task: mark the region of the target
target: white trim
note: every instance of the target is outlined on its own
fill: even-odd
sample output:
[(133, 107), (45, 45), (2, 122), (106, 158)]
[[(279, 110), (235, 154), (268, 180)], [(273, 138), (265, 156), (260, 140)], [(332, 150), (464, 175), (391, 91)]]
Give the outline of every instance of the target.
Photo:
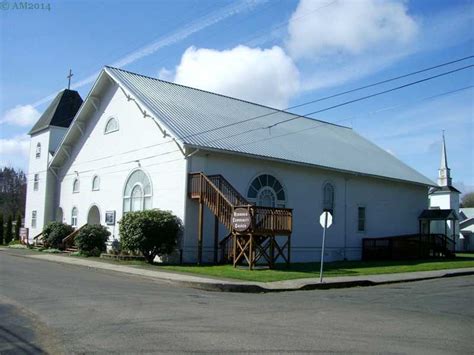
[[(70, 222), (72, 227), (77, 227), (78, 223), (79, 209), (75, 206), (74, 205), (71, 209), (70, 216)], [(75, 225), (73, 222), (73, 213), (74, 209), (76, 209), (76, 213), (77, 212), (75, 217), (76, 221)]]
[(94, 207), (96, 207), (99, 212), (99, 224), (101, 224), (101, 211), (97, 203), (96, 204), (95, 202), (90, 205), (88, 210), (86, 219), (86, 223), (89, 223), (88, 218), (89, 220), (89, 216), (90, 210)]
[[(288, 190), (286, 186), (282, 181), (284, 181), (278, 176), (279, 175), (269, 171), (264, 171), (256, 174), (251, 178), (249, 183), (247, 184), (247, 188), (244, 195), (246, 199), (250, 202), (258, 203), (258, 196), (261, 190), (266, 187), (272, 191), (275, 195), (275, 207), (279, 207), (278, 205), (283, 203), (285, 209), (287, 208), (289, 199), (288, 196)], [(279, 200), (276, 191), (272, 187), (267, 185), (260, 188), (257, 192), (257, 198), (250, 198), (248, 195), (249, 190), (255, 180), (262, 175), (266, 175), (271, 176), (279, 182), (282, 187), (285, 196), (285, 200)]]
[(186, 143), (183, 147), (188, 148), (199, 149), (203, 152), (207, 151), (212, 152), (230, 155), (234, 155), (261, 160), (275, 162), (283, 164), (288, 164), (306, 167), (311, 168), (320, 168), (318, 169), (333, 171), (352, 175), (353, 176), (359, 176), (368, 177), (401, 183), (406, 183), (420, 186), (429, 187), (437, 187), (438, 185), (434, 183), (431, 185), (419, 182), (372, 174), (365, 173), (335, 168), (314, 164), (295, 161), (281, 158), (271, 157), (255, 154), (247, 153), (220, 148), (215, 148)]
[[(80, 181), (78, 177), (75, 177), (73, 180), (72, 188), (72, 192), (75, 193), (79, 193), (80, 191)], [(76, 191), (75, 189), (76, 181), (78, 184), (78, 188)]]
[[(109, 116), (104, 126), (104, 135), (111, 134), (111, 133), (119, 131), (120, 128), (119, 121), (115, 116)], [(109, 124), (111, 121), (115, 121), (117, 127), (118, 128), (107, 131), (107, 128)]]
[[(100, 189), (100, 181), (101, 183), (99, 175), (95, 174), (96, 175), (93, 175), (91, 182), (91, 191), (99, 191)], [(94, 188), (94, 180), (97, 179), (98, 179), (98, 187), (96, 188)]]

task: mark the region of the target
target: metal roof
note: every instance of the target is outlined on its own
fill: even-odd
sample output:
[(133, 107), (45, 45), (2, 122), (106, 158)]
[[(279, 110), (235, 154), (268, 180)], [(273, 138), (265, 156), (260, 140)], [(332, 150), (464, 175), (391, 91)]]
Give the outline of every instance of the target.
[(433, 187), (429, 190), (429, 194), (437, 194), (449, 192), (455, 192), (460, 193), (460, 191), (454, 187), (452, 186), (435, 186), (437, 187)]
[[(213, 149), (299, 163), (337, 170), (398, 180), (432, 186), (436, 184), (387, 152), (356, 133), (350, 128), (300, 116), (297, 119), (268, 128), (278, 122), (298, 116), (291, 113), (253, 103), (140, 75), (116, 68), (106, 67), (105, 71), (156, 115), (172, 132), (177, 138), (187, 145), (202, 148)], [(264, 116), (244, 123), (238, 122), (258, 116)], [(220, 129), (223, 125), (228, 127)]]
[(73, 90), (65, 89), (57, 94), (51, 103), (44, 112), (28, 134), (32, 135), (50, 126), (64, 127), (65, 128), (69, 127), (75, 115), (78, 111), (83, 101), (78, 92)]
[(458, 218), (454, 209), (426, 209), (428, 210), (423, 210), (423, 211), (418, 218), (420, 219), (427, 220), (447, 220), (449, 219), (458, 220)]

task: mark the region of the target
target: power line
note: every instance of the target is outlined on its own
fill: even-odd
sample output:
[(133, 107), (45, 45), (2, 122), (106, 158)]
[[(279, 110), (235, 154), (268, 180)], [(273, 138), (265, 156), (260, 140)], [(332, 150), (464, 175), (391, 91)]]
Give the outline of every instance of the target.
[[(363, 86), (324, 97), (308, 101), (297, 105), (291, 106), (283, 110), (276, 110), (266, 114), (251, 117), (246, 119), (199, 132), (184, 136), (179, 138), (182, 140), (230, 127), (255, 120), (261, 118), (270, 116), (279, 113), (287, 113), (286, 110), (302, 107), (310, 104), (323, 101), (369, 88), (411, 76), (459, 62), (474, 58), (474, 55), (470, 55), (465, 57), (446, 62), (433, 66), (425, 68), (412, 72)], [(150, 148), (173, 142), (173, 140), (167, 140), (169, 141), (162, 142), (145, 147), (132, 150), (120, 153), (119, 155), (126, 154), (146, 148)], [(89, 162), (98, 161), (117, 156), (116, 154), (112, 156), (103, 157), (79, 163), (81, 165)], [(301, 116), (295, 114), (298, 118), (325, 111), (318, 111)], [(224, 138), (231, 138), (245, 133), (247, 132), (240, 132), (240, 133)], [(332, 5), (332, 3), (324, 5), (327, 6)], [(216, 141), (221, 140), (221, 138), (216, 140)], [(343, 104), (347, 105), (348, 103)]]
[(211, 143), (231, 138), (252, 132), (264, 129), (270, 129), (275, 127), (281, 124), (296, 120), (302, 118), (310, 118), (311, 115), (331, 110), (340, 107), (364, 100), (401, 89), (431, 80), (457, 72), (468, 69), (474, 66), (474, 65), (467, 66), (439, 74), (426, 78), (383, 91), (351, 100), (335, 105), (301, 115), (294, 114), (292, 118), (286, 119), (270, 125), (247, 130), (229, 136), (221, 137), (210, 141), (207, 143)]
[[(474, 86), (472, 85), (419, 99), (412, 102), (389, 106), (361, 114), (356, 115), (336, 121), (337, 123), (341, 122), (348, 121), (358, 116), (365, 116), (405, 106), (409, 106), (421, 102), (435, 99), (441, 97), (461, 92), (473, 88)], [(247, 145), (280, 138), (318, 128), (326, 125), (316, 121), (313, 126), (299, 130), (265, 138), (232, 146), (229, 148), (235, 148)], [(111, 165), (107, 166), (102, 166), (97, 169), (90, 169), (82, 171), (78, 171), (82, 179), (87, 172), (97, 172), (98, 170), (110, 168), (128, 164), (149, 159), (174, 153), (180, 151), (177, 148), (176, 150), (170, 151), (155, 155)], [(178, 158), (167, 161), (154, 163), (146, 165), (146, 167), (150, 167), (177, 161), (184, 159), (182, 158)], [(129, 171), (129, 169), (122, 169), (116, 171), (99, 173), (102, 176), (120, 172)], [(75, 175), (75, 173), (70, 173), (63, 176), (65, 177)], [(27, 181), (32, 182), (35, 180), (33, 179), (27, 179)]]
[[(278, 125), (300, 118), (309, 118), (308, 116), (319, 113), (360, 101), (387, 93), (421, 83), (430, 80), (473, 67), (474, 65), (469, 65), (464, 67), (459, 68), (406, 84), (380, 92), (355, 99), (302, 115), (295, 114), (292, 118), (280, 121), (274, 124), (267, 126), (244, 131), (236, 134), (220, 138), (210, 141), (211, 143), (225, 139), (231, 138), (262, 129), (270, 129)], [(309, 102), (293, 106), (293, 108), (303, 106), (307, 104), (325, 100), (334, 97), (361, 90), (365, 88), (371, 87), (399, 79), (444, 66), (466, 60), (474, 57), (474, 56), (469, 56), (458, 59), (420, 70), (368, 85), (332, 95), (327, 97), (309, 101)], [(260, 118), (283, 112), (284, 111), (278, 110), (264, 115), (256, 116), (240, 121), (214, 128), (210, 130), (200, 132), (180, 138), (183, 140), (187, 138), (246, 122)], [(86, 163), (98, 161), (137, 151), (158, 146), (172, 142), (174, 140), (167, 140), (169, 141), (162, 142), (144, 147), (134, 149), (114, 155), (103, 157), (77, 163), (78, 166)], [(36, 172), (38, 173), (46, 172), (47, 170)], [(26, 175), (31, 175), (35, 173), (29, 173)]]
[(285, 111), (292, 109), (302, 107), (314, 103), (323, 101), (344, 95), (380, 85), (397, 80), (411, 76), (459, 62), (474, 58), (474, 54), (469, 56), (465, 57), (426, 68), (384, 80), (342, 92), (309, 101), (280, 110), (275, 109), (275, 111), (266, 114), (255, 116), (239, 121), (231, 123), (199, 132), (188, 135), (181, 138), (182, 140), (207, 133), (213, 132), (222, 129), (234, 126), (240, 124), (248, 122), (261, 118), (270, 116), (279, 113), (288, 113)]
[[(343, 119), (334, 121), (338, 123), (351, 120), (355, 117), (366, 116), (381, 112), (386, 111), (405, 106), (409, 106), (417, 103), (430, 100), (460, 92), (470, 89), (474, 88), (474, 85), (469, 86), (438, 94), (420, 99), (413, 102), (390, 106), (379, 109), (361, 114), (356, 115)], [(261, 142), (275, 139), (311, 130), (324, 126), (326, 124), (321, 124), (320, 122), (316, 122), (319, 124), (315, 124), (311, 127), (306, 128), (299, 130), (265, 138), (232, 146), (229, 148), (235, 148), (247, 145)]]

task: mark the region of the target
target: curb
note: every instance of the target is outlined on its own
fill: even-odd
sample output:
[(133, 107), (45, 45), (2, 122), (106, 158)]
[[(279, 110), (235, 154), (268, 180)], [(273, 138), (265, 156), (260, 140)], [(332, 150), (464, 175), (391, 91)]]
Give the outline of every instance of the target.
[(176, 281), (177, 283), (188, 286), (193, 288), (216, 292), (250, 293), (271, 293), (297, 291), (322, 290), (375, 286), (402, 283), (406, 283), (420, 281), (424, 281), (436, 279), (474, 275), (474, 271), (468, 271), (464, 272), (460, 272), (448, 273), (438, 276), (415, 278), (411, 278), (396, 280), (390, 280), (377, 282), (369, 280), (360, 280), (336, 282), (324, 283), (310, 283), (294, 288), (268, 288), (264, 286), (248, 284), (244, 284), (200, 283), (184, 281)]
[[(224, 282), (217, 280), (213, 283), (211, 279), (206, 279), (207, 282), (191, 281), (167, 278), (159, 275), (142, 275), (122, 270), (112, 270), (91, 265), (78, 264), (65, 262), (59, 259), (38, 259), (25, 254), (9, 253), (7, 248), (0, 248), (0, 251), (5, 251), (8, 255), (57, 263), (60, 264), (66, 264), (98, 270), (110, 271), (120, 273), (125, 273), (131, 276), (137, 276), (149, 279), (160, 280), (179, 285), (207, 291), (216, 292), (249, 293), (268, 293), (313, 290), (323, 290), (347, 288), (364, 287), (431, 280), (436, 279), (474, 275), (474, 270), (458, 271), (450, 272), (448, 268), (444, 274), (432, 276), (410, 277), (409, 275), (405, 278), (390, 280), (375, 281), (367, 279), (348, 281), (337, 281), (325, 283), (313, 282), (309, 282), (296, 287), (266, 287), (264, 283), (238, 283), (238, 281)], [(174, 273), (166, 272), (167, 276)], [(370, 276), (381, 276), (379, 275), (367, 275)], [(436, 270), (441, 272), (445, 270)], [(200, 276), (191, 276), (198, 278)]]

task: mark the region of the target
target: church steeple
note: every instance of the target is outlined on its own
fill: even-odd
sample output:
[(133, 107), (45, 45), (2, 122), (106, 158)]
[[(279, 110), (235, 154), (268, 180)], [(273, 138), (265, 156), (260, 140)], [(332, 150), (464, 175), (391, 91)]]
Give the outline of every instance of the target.
[(448, 167), (447, 157), (446, 150), (446, 145), (445, 141), (444, 130), (443, 132), (442, 139), (443, 137), (442, 143), (441, 162), (439, 172), (438, 181), (438, 185), (441, 186), (452, 186), (452, 180), (450, 174), (450, 170)]

